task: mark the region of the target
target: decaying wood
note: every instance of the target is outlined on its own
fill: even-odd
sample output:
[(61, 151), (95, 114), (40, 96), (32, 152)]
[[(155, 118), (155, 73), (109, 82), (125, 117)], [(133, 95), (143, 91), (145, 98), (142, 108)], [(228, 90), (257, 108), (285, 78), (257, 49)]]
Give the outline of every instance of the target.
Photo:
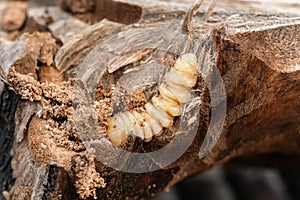
[[(12, 199), (93, 199), (148, 199), (186, 177), (203, 172), (215, 166), (223, 164), (235, 158), (272, 153), (300, 155), (300, 34), (300, 17), (293, 14), (270, 13), (217, 9), (204, 24), (205, 14), (202, 10), (193, 17), (193, 28), (182, 31), (186, 8), (180, 1), (169, 6), (153, 1), (156, 6), (138, 1), (134, 4), (130, 0), (119, 3), (108, 1), (99, 1), (107, 4), (99, 6), (96, 1), (89, 2), (85, 7), (83, 3), (89, 1), (64, 1), (63, 8), (80, 18), (91, 19), (95, 22), (105, 17), (116, 22), (106, 20), (90, 25), (77, 21), (71, 37), (64, 33), (63, 23), (71, 20), (72, 16), (55, 8), (49, 8), (48, 17), (53, 16), (53, 22), (49, 24), (37, 17), (43, 14), (29, 11), (35, 23), (49, 28), (52, 33), (34, 33), (21, 36), (14, 42), (1, 42), (0, 59), (3, 81), (0, 86), (1, 98), (0, 105), (1, 141), (0, 146), (5, 156), (1, 157), (0, 180), (6, 197)], [(147, 100), (156, 93), (158, 85), (162, 83), (164, 74), (181, 53), (191, 52), (197, 55), (199, 76), (197, 84), (194, 89), (196, 97), (186, 117), (195, 110), (199, 111), (196, 120), (199, 124), (194, 130), (192, 125), (179, 133), (179, 118), (175, 123), (174, 127), (148, 143), (144, 143), (137, 139), (130, 138), (123, 148), (134, 152), (151, 152), (171, 143), (170, 150), (182, 148), (176, 142), (183, 143), (191, 139), (191, 144), (181, 157), (169, 165), (163, 166), (153, 158), (146, 160), (135, 160), (127, 154), (119, 154), (102, 133), (106, 122), (112, 113), (111, 104), (115, 104), (117, 109), (122, 111), (131, 95), (137, 91), (142, 91)], [(132, 8), (143, 14), (119, 18), (115, 15), (108, 16), (110, 12), (114, 14), (121, 4), (123, 8)], [(103, 161), (122, 164), (124, 171), (114, 169), (106, 165)], [(139, 169), (149, 167), (148, 173), (128, 173)], [(97, 90), (95, 99), (90, 100), (89, 91)], [(222, 111), (226, 113), (224, 126), (222, 122)], [(88, 103), (95, 107), (95, 116), (89, 106)], [(63, 17), (55, 17), (55, 13), (63, 13)], [(170, 155), (166, 154), (158, 157), (164, 159)], [(86, 29), (77, 33), (79, 26)], [(62, 47), (57, 46), (57, 39), (62, 43)], [(103, 129), (99, 128), (97, 124), (105, 124)], [(216, 134), (222, 124), (220, 135)], [(222, 93), (222, 83), (226, 93)], [(98, 15), (92, 15), (97, 9)], [(108, 8), (104, 13), (103, 7)]]

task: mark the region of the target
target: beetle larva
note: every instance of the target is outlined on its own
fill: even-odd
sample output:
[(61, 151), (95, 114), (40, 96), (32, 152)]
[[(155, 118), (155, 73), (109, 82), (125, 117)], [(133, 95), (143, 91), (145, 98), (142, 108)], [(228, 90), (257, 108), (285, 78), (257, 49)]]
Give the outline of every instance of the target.
[(190, 89), (196, 84), (197, 78), (197, 57), (193, 54), (189, 53), (181, 56), (177, 59), (173, 67), (165, 75), (165, 82), (158, 87), (159, 94), (152, 97), (150, 102), (146, 103), (144, 106), (143, 112), (131, 111), (127, 111), (119, 113), (112, 117), (108, 122), (108, 129), (107, 134), (111, 142), (116, 146), (121, 146), (127, 140), (129, 133), (131, 133), (140, 138), (146, 142), (150, 142), (153, 136), (159, 136), (162, 132), (164, 128), (170, 128), (173, 124), (173, 117), (182, 115), (182, 104), (187, 103), (191, 98), (191, 94)]

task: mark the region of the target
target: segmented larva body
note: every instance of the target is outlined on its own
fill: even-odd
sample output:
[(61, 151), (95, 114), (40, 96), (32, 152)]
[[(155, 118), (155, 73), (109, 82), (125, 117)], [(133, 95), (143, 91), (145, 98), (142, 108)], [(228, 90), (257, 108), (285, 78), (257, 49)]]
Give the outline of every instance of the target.
[(107, 135), (111, 142), (116, 146), (120, 146), (125, 143), (130, 133), (139, 137), (146, 142), (150, 142), (153, 136), (158, 136), (163, 132), (163, 128), (170, 128), (173, 124), (173, 120), (175, 116), (182, 116), (182, 105), (191, 100), (191, 88), (196, 85), (197, 77), (197, 59), (194, 54), (188, 53), (179, 57), (172, 68), (165, 75), (165, 82), (158, 87), (159, 94), (152, 97), (150, 102), (147, 102), (144, 106), (145, 111), (141, 112), (134, 111), (127, 111), (119, 113), (112, 117), (108, 122), (108, 128)]

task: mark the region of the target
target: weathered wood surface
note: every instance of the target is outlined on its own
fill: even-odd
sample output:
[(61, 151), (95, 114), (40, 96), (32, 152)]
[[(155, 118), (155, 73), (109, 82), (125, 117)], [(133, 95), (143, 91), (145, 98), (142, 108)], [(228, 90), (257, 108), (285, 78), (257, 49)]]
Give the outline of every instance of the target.
[[(148, 167), (149, 163), (136, 163), (131, 157), (118, 157), (106, 138), (100, 135), (90, 122), (83, 120), (90, 116), (80, 115), (77, 119), (77, 126), (85, 122), (86, 130), (67, 137), (61, 132), (58, 139), (53, 131), (47, 128), (48, 119), (58, 120), (51, 115), (40, 118), (40, 110), (46, 103), (37, 98), (32, 102), (25, 99), (17, 101), (13, 92), (7, 90), (8, 85), (3, 86), (1, 109), (1, 139), (14, 137), (13, 157), (12, 166), (16, 179), (10, 194), (4, 193), (14, 199), (72, 199), (97, 197), (101, 199), (148, 199), (186, 177), (197, 174), (238, 157), (272, 153), (295, 155), (300, 154), (300, 67), (300, 18), (293, 14), (268, 13), (230, 10), (216, 10), (204, 26), (201, 20), (205, 13), (201, 11), (194, 17), (193, 25), (202, 25), (192, 29), (190, 35), (182, 34), (181, 27), (187, 6), (179, 2), (169, 5), (163, 2), (158, 6), (136, 2), (143, 10), (143, 14), (137, 23), (128, 26), (105, 20), (92, 26), (75, 22), (77, 27), (88, 27), (74, 38), (68, 36), (61, 30), (36, 19), (35, 23), (49, 28), (63, 45), (56, 54), (55, 47), (48, 51), (40, 50), (53, 44), (47, 35), (34, 35), (22, 37), (13, 42), (1, 42), (0, 63), (5, 78), (10, 67), (17, 64), (16, 71), (23, 74), (31, 73), (31, 83), (38, 88), (46, 86), (38, 83), (34, 78), (42, 82), (42, 77), (51, 82), (61, 82), (60, 71), (66, 81), (70, 77), (78, 77), (87, 82), (86, 87), (90, 90), (98, 84), (99, 77), (104, 88), (109, 88), (114, 83), (119, 90), (122, 85), (126, 85), (125, 91), (129, 93), (136, 88), (151, 84), (149, 96), (154, 93), (167, 68), (147, 65), (151, 61), (163, 63), (168, 67), (174, 62), (174, 58), (186, 51), (194, 53), (198, 56), (200, 72), (197, 87), (197, 109), (200, 113), (197, 119), (199, 125), (196, 130), (187, 134), (175, 132), (178, 126), (146, 144), (131, 139), (125, 149), (139, 152), (156, 150), (167, 143), (176, 144), (172, 139), (174, 135), (193, 142), (178, 160), (156, 171), (145, 173), (128, 173), (116, 170), (104, 165), (101, 159), (123, 164), (123, 169), (132, 170)], [(9, 163), (11, 158), (6, 157), (0, 176), (4, 181), (1, 187), (6, 190), (11, 189), (12, 182)], [(222, 108), (225, 104), (227, 106), (225, 122), (220, 137), (217, 133), (219, 126), (210, 126), (212, 121), (217, 124), (222, 121)], [(75, 103), (85, 101), (87, 88), (78, 87), (81, 100), (74, 99)], [(53, 25), (72, 18), (65, 12), (63, 18), (53, 16)], [(81, 9), (80, 12), (91, 12), (87, 15), (79, 14), (85, 19), (97, 17), (91, 14), (94, 9)], [(42, 56), (44, 51), (51, 58), (55, 53), (55, 66)], [(160, 168), (160, 164), (154, 159), (148, 169)], [(30, 39), (41, 38), (39, 45), (30, 44)], [(5, 154), (9, 156), (12, 140), (4, 150)], [(48, 14), (62, 12), (56, 8), (50, 8)], [(47, 100), (52, 101), (60, 101), (53, 95)], [(19, 53), (13, 57), (9, 54), (17, 49)], [(152, 71), (151, 81), (144, 80)], [(19, 93), (16, 87), (8, 80), (12, 88)], [(82, 141), (86, 148), (80, 147), (80, 142), (77, 137)], [(39, 72), (35, 74), (35, 66), (39, 65)], [(222, 94), (222, 82), (227, 93)], [(218, 72), (223, 82), (218, 81)], [(133, 21), (129, 15), (128, 24)], [(199, 150), (204, 154), (200, 159)], [(133, 56), (142, 52), (143, 56)], [(33, 45), (33, 52), (28, 50)], [(97, 140), (95, 144), (89, 140)], [(212, 111), (220, 112), (213, 115)], [(193, 131), (192, 126), (187, 128)], [(47, 98), (42, 95), (41, 99)]]

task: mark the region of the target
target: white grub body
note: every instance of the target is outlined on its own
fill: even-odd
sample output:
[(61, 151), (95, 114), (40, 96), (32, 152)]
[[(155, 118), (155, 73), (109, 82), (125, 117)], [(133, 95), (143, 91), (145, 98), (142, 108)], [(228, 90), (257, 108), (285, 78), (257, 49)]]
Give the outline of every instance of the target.
[(181, 56), (177, 59), (173, 67), (165, 75), (165, 82), (158, 87), (159, 94), (152, 97), (151, 102), (146, 103), (142, 112), (132, 111), (127, 111), (119, 113), (109, 119), (107, 135), (114, 146), (122, 146), (127, 140), (130, 133), (140, 138), (145, 142), (150, 142), (153, 136), (158, 136), (163, 132), (163, 128), (170, 128), (173, 124), (173, 120), (175, 116), (182, 116), (182, 108), (183, 104), (189, 102), (191, 98), (191, 88), (195, 86), (197, 79), (197, 59), (195, 55), (190, 53)]

